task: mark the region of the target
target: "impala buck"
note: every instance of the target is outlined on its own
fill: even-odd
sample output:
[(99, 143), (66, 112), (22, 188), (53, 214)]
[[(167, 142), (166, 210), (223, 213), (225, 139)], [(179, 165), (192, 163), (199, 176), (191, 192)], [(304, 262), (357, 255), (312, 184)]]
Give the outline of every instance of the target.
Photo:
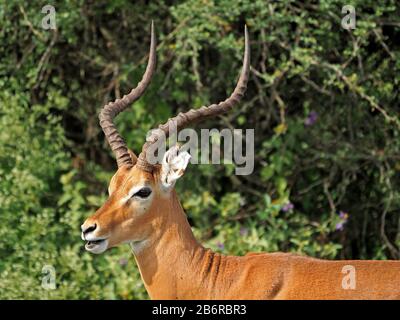
[(164, 134), (168, 136), (171, 122), (180, 130), (198, 121), (225, 113), (237, 105), (244, 94), (249, 76), (250, 62), (249, 37), (245, 26), (245, 47), (242, 71), (236, 86), (230, 97), (220, 103), (191, 110), (170, 119), (151, 134), (138, 157), (129, 150), (114, 125), (113, 118), (141, 97), (149, 83), (156, 67), (156, 41), (152, 23), (150, 51), (147, 68), (138, 86), (122, 98), (107, 104), (101, 111), (99, 119), (106, 138), (115, 154), (118, 168), (109, 185), (109, 198), (97, 212), (86, 220), (81, 227), (86, 250), (92, 253), (99, 254), (112, 247), (125, 243), (130, 245), (139, 268), (145, 286), (151, 299), (400, 299), (400, 261), (365, 261), (359, 260), (329, 261), (288, 253), (250, 253), (244, 256), (228, 256), (211, 251), (196, 241), (174, 188), (175, 181), (184, 174), (190, 155), (175, 145), (165, 153), (161, 164), (151, 164), (146, 151)]

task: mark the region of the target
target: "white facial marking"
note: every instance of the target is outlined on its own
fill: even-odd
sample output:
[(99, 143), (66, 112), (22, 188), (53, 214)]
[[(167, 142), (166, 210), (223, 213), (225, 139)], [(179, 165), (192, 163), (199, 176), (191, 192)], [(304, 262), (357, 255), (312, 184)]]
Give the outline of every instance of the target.
[(108, 246), (108, 240), (106, 239), (97, 244), (86, 244), (85, 247), (86, 250), (94, 254), (100, 254), (107, 250)]
[[(131, 199), (133, 195), (143, 188), (149, 186), (142, 184), (144, 185), (141, 185), (135, 186), (131, 188), (126, 196), (121, 199), (121, 203), (125, 203), (130, 199)], [(144, 199), (140, 199), (142, 200), (146, 200), (150, 198), (151, 196), (150, 194), (150, 196)]]

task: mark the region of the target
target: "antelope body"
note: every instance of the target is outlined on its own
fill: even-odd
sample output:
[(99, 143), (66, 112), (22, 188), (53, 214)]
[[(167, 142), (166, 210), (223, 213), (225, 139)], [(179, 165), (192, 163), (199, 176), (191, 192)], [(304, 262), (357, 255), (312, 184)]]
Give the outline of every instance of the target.
[(163, 125), (149, 137), (138, 157), (129, 150), (113, 124), (113, 118), (141, 96), (148, 85), (155, 68), (155, 37), (152, 23), (149, 62), (142, 80), (128, 95), (105, 106), (100, 114), (100, 123), (107, 139), (116, 156), (118, 168), (109, 185), (109, 198), (101, 208), (82, 225), (82, 239), (87, 241), (86, 248), (89, 252), (99, 254), (122, 243), (130, 244), (147, 291), (152, 299), (400, 299), (400, 261), (368, 261), (356, 260), (328, 261), (287, 253), (251, 253), (241, 257), (221, 255), (205, 248), (196, 241), (174, 189), (175, 181), (183, 175), (190, 158), (189, 154), (175, 145), (165, 153), (162, 164), (150, 164), (147, 150), (160, 139), (163, 132), (167, 137), (171, 123), (181, 129), (193, 123), (228, 111), (239, 102), (244, 93), (249, 75), (250, 57), (248, 34), (245, 27), (245, 51), (242, 71), (235, 90), (229, 98), (217, 104), (180, 114)]

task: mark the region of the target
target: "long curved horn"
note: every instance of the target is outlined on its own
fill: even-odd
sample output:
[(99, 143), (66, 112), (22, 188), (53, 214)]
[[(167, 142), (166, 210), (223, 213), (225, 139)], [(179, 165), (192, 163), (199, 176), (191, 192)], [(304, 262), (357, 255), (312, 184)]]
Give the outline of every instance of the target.
[(103, 107), (99, 115), (100, 124), (107, 140), (116, 157), (118, 168), (124, 165), (133, 165), (133, 163), (125, 142), (118, 132), (113, 122), (113, 120), (119, 113), (123, 111), (131, 104), (140, 98), (149, 84), (154, 72), (156, 65), (156, 43), (153, 20), (151, 26), (151, 41), (148, 62), (145, 72), (141, 80), (135, 88), (128, 94), (123, 96), (122, 98), (109, 103)]
[(163, 135), (168, 138), (170, 128), (174, 127), (177, 131), (197, 122), (226, 113), (239, 103), (246, 90), (249, 76), (250, 64), (250, 48), (247, 27), (245, 24), (245, 49), (241, 74), (234, 90), (230, 97), (223, 101), (217, 104), (213, 104), (209, 106), (203, 106), (198, 109), (192, 109), (185, 113), (180, 113), (175, 117), (168, 120), (165, 124), (159, 125), (158, 130), (154, 130), (148, 138), (146, 143), (143, 146), (136, 165), (143, 170), (150, 172), (154, 171), (154, 165), (150, 164), (146, 159), (146, 154), (149, 147), (154, 143)]

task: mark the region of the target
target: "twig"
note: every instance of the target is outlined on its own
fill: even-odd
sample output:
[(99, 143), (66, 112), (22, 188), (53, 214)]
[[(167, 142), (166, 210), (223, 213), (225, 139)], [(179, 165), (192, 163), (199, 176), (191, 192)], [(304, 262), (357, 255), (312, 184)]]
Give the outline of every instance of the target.
[(331, 211), (331, 217), (333, 218), (334, 215), (336, 211), (336, 207), (332, 197), (329, 191), (329, 182), (325, 180), (323, 184), (323, 188), (324, 192), (327, 197)]
[[(381, 236), (391, 254), (394, 259), (400, 259), (400, 250), (397, 249), (390, 241), (387, 236), (385, 232), (385, 228), (386, 218), (387, 214), (393, 199), (393, 195), (392, 188), (390, 180), (390, 178), (386, 177), (385, 178), (385, 182), (387, 186), (388, 190), (390, 190), (389, 195), (389, 197), (384, 210), (381, 217), (381, 226), (380, 230)], [(381, 175), (383, 175), (382, 168), (381, 171)]]
[(34, 35), (36, 35), (41, 41), (45, 41), (46, 39), (46, 37), (41, 33), (35, 29), (33, 25), (28, 18), (28, 17), (24, 9), (21, 5), (19, 5), (19, 9), (21, 13), (23, 16), (25, 22), (27, 23), (28, 27)]
[(389, 115), (380, 105), (376, 103), (372, 97), (366, 94), (356, 86), (351, 83), (351, 82), (343, 73), (337, 66), (324, 62), (321, 63), (317, 61), (313, 60), (313, 64), (318, 65), (320, 65), (329, 69), (335, 71), (336, 75), (346, 84), (348, 88), (370, 104), (372, 108), (378, 110), (384, 117), (389, 123), (395, 123), (400, 129), (400, 122), (398, 118), (394, 116), (389, 116)]
[(375, 29), (373, 29), (373, 32), (378, 40), (378, 41), (386, 52), (387, 52), (390, 57), (393, 61), (396, 61), (395, 55), (391, 52), (389, 48), (383, 40), (382, 38), (382, 34)]
[(39, 87), (42, 80), (43, 80), (43, 76), (45, 68), (44, 67), (48, 62), (51, 52), (51, 51), (54, 46), (56, 42), (58, 37), (58, 33), (57, 29), (56, 29), (51, 32), (53, 33), (51, 41), (41, 58), (38, 64), (37, 73), (35, 84), (33, 88), (34, 90), (38, 88)]
[(333, 96), (333, 93), (319, 86), (314, 82), (303, 75), (301, 75), (301, 79), (308, 84), (314, 89), (320, 93), (327, 95), (331, 97)]

